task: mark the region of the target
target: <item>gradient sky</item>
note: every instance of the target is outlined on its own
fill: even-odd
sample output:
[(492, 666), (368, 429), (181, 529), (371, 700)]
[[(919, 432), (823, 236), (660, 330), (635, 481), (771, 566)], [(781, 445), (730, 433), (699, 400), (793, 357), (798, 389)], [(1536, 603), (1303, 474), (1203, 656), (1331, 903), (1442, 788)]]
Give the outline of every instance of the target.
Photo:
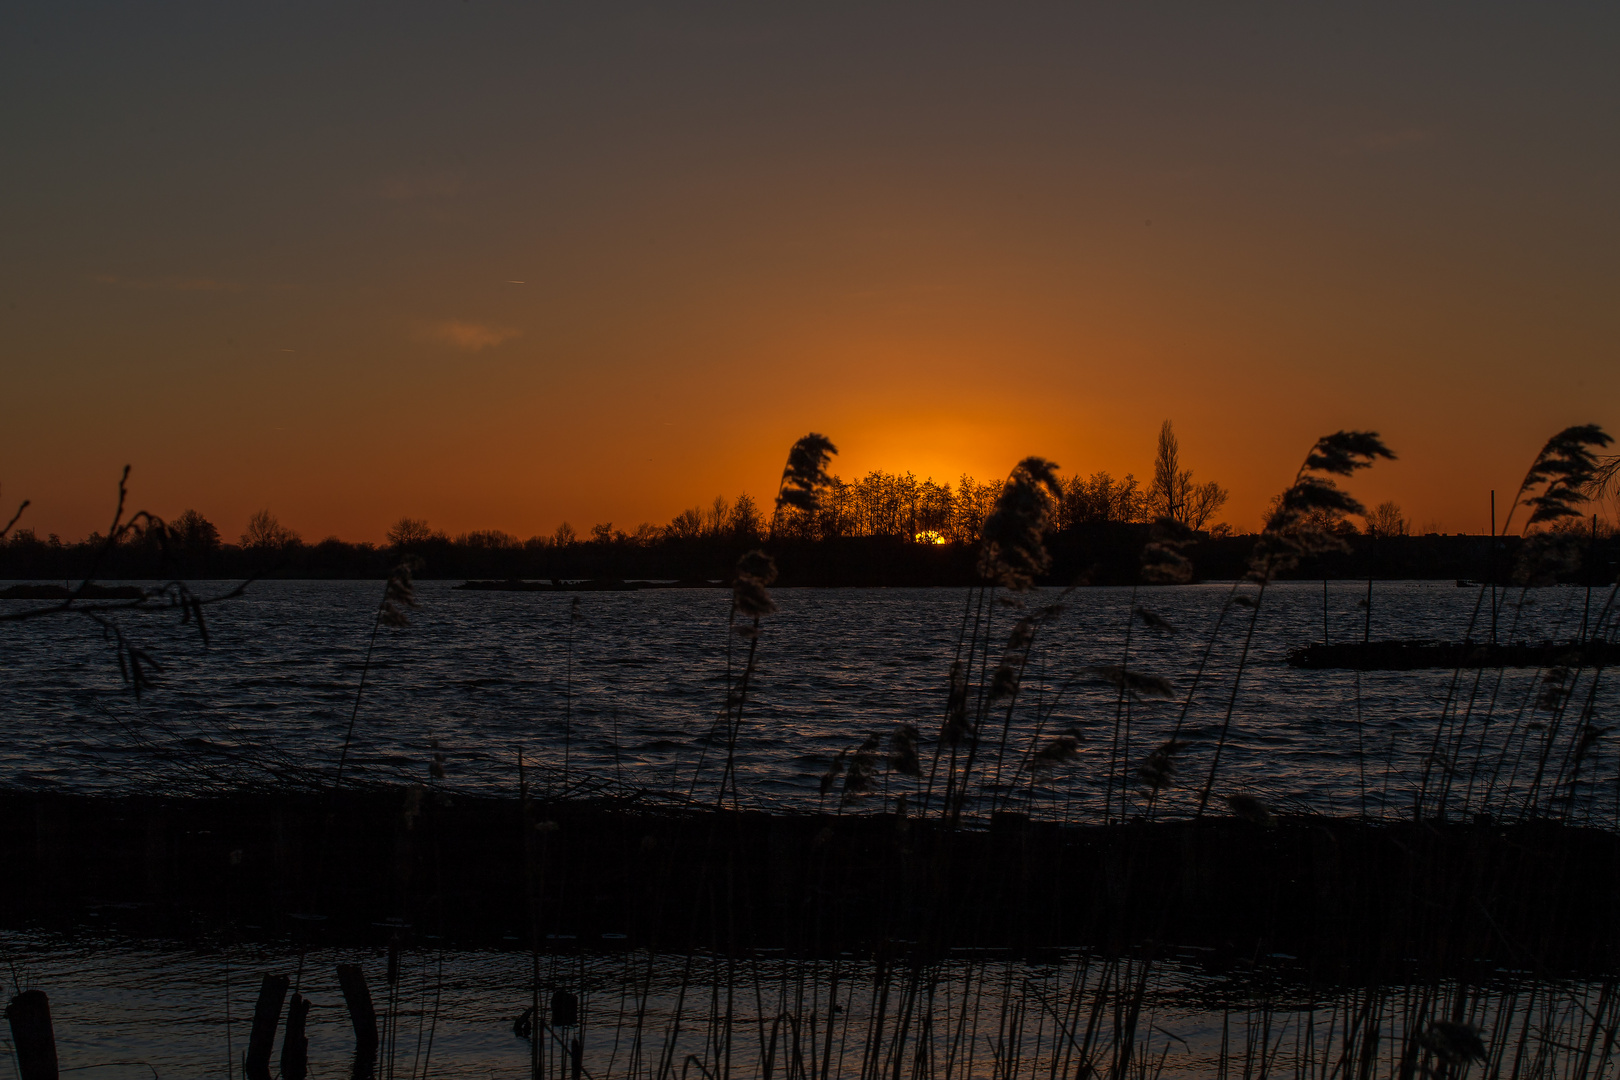
[(1346, 426), (1378, 429), (1402, 457), (1355, 484), (1367, 501), (1394, 497), (1419, 527), (1482, 531), (1490, 488), (1512, 490), (1545, 436), (1572, 422), (1620, 427), (1620, 4), (561, 4), (389, 3), (13, 4), (0, 9), (0, 481), (5, 499), (33, 498), (26, 524), (72, 537), (104, 526), (119, 468), (131, 462), (136, 503), (165, 515), (196, 506), (231, 536), (262, 506), (307, 536), (374, 540), (403, 513), (452, 531), (659, 522), (720, 492), (772, 496), (787, 446), (808, 429), (831, 435), (846, 479), (874, 468), (994, 478), (1031, 452), (1073, 471), (1147, 474), (1160, 420), (1175, 421), (1187, 465), (1233, 489), (1225, 520), (1249, 528), (1317, 435)]

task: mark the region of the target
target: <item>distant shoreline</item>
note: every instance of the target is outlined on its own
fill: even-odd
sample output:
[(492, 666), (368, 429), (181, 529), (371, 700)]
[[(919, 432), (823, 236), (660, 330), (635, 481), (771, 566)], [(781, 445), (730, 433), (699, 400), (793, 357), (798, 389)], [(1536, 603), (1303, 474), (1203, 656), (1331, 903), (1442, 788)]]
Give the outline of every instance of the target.
[[(131, 542), (106, 551), (88, 544), (0, 543), (0, 581), (75, 585), (93, 571), (99, 581), (234, 579), (253, 577), (302, 580), (382, 579), (406, 556), (418, 561), (418, 579), (494, 583), (469, 588), (501, 590), (514, 581), (536, 583), (522, 588), (548, 592), (564, 582), (569, 590), (638, 587), (711, 587), (729, 580), (741, 554), (762, 547), (776, 560), (779, 587), (963, 587), (977, 583), (978, 546), (965, 543), (929, 544), (888, 536), (798, 540), (726, 535), (647, 544), (581, 542), (558, 546), (481, 547), (438, 538), (402, 550), (336, 541), (268, 548), (215, 545), (204, 549)], [(1280, 579), (1449, 580), (1510, 584), (1520, 540), (1476, 535), (1436, 535), (1375, 538), (1355, 534), (1344, 538), (1349, 550), (1306, 559)], [(1150, 539), (1150, 526), (1102, 523), (1057, 531), (1047, 537), (1052, 566), (1040, 583), (1066, 587), (1073, 584), (1128, 585), (1140, 581), (1140, 554)], [(1229, 581), (1244, 577), (1256, 536), (1198, 536), (1184, 550), (1199, 581)], [(1612, 583), (1620, 562), (1620, 539), (1602, 537), (1581, 545), (1581, 565), (1564, 572), (1559, 581), (1580, 584)]]

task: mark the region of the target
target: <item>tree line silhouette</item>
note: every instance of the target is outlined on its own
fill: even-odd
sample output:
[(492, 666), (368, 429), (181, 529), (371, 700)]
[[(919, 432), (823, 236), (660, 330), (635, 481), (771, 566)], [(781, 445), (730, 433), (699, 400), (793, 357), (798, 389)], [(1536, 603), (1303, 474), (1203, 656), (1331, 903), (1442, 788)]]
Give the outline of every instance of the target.
[[(767, 514), (748, 493), (683, 510), (662, 526), (644, 522), (627, 531), (605, 521), (580, 531), (565, 521), (549, 534), (522, 538), (498, 529), (448, 534), (421, 518), (401, 517), (388, 529), (384, 545), (328, 538), (308, 543), (267, 509), (254, 513), (234, 543), (195, 508), (164, 522), (134, 528), (109, 547), (100, 532), (73, 543), (20, 528), (0, 540), (0, 577), (15, 580), (57, 580), (77, 577), (98, 558), (104, 575), (129, 579), (242, 577), (383, 578), (405, 553), (420, 559), (426, 578), (724, 580), (740, 555), (768, 540), (783, 556), (784, 580), (818, 584), (956, 584), (974, 581), (973, 554), (1004, 482), (985, 482), (964, 474), (953, 483), (876, 469), (855, 480), (829, 476), (817, 499), (803, 506), (783, 499)], [(1197, 536), (1198, 573), (1210, 578), (1238, 575), (1253, 537), (1214, 520), (1230, 494), (1215, 481), (1200, 481), (1182, 462), (1179, 442), (1168, 420), (1161, 426), (1150, 481), (1100, 471), (1055, 478), (1059, 494), (1051, 520), (1052, 580), (1131, 581), (1135, 559), (1151, 522), (1171, 517)], [(1488, 560), (1462, 537), (1408, 537), (1409, 527), (1396, 503), (1386, 502), (1367, 513), (1362, 529), (1343, 516), (1325, 525), (1345, 537), (1412, 541), (1393, 546), (1358, 545), (1359, 554), (1310, 565), (1308, 574), (1437, 577), (1483, 577)]]

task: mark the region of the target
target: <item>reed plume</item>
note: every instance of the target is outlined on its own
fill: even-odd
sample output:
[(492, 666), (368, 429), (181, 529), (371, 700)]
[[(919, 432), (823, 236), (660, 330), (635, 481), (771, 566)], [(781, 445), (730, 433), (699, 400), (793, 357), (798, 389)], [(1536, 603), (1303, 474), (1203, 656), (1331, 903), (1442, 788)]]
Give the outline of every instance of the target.
[(879, 759), (877, 752), (881, 745), (881, 737), (872, 733), (860, 745), (852, 757), (845, 775), (841, 805), (848, 805), (870, 792)]
[(993, 673), (988, 693), (988, 699), (991, 703), (1014, 696), (1017, 692), (1025, 657), (1032, 643), (1038, 622), (1038, 617), (1026, 615), (1018, 620), (1011, 631), (1002, 658)]
[(1024, 459), (1013, 469), (981, 531), (983, 539), (979, 564), (980, 575), (986, 579), (1016, 592), (1027, 591), (1050, 567), (1051, 560), (1043, 539), (1051, 525), (1054, 509), (1061, 498), (1062, 488), (1056, 474), (1057, 464), (1033, 455)]
[(1037, 773), (1052, 769), (1077, 757), (1080, 753), (1079, 739), (1075, 734), (1069, 733), (1057, 737), (1032, 755), (1030, 767), (1032, 771)]
[(825, 469), (838, 450), (826, 436), (812, 432), (796, 441), (790, 450), (780, 483), (776, 503), (776, 514), (779, 518), (785, 509), (794, 509), (811, 515), (819, 509), (821, 494), (833, 481)]
[(733, 585), (733, 602), (736, 613), (754, 618), (775, 613), (777, 609), (766, 587), (775, 582), (778, 572), (773, 559), (763, 551), (755, 550), (742, 555), (737, 565)]
[(821, 777), (819, 781), (819, 793), (824, 796), (831, 790), (845, 770), (845, 761), (848, 754), (848, 750), (840, 750), (829, 769)]
[(915, 777), (921, 777), (920, 759), (918, 750), (919, 734), (917, 727), (911, 724), (902, 724), (897, 727), (891, 736), (888, 765), (891, 770), (899, 774)]
[[(1587, 424), (1568, 427), (1551, 437), (1543, 447), (1525, 476), (1502, 530), (1505, 535), (1514, 512), (1522, 505), (1532, 509), (1526, 528), (1580, 515), (1577, 506), (1587, 503), (1590, 493), (1601, 488), (1612, 477), (1613, 466), (1599, 461), (1592, 448), (1608, 446), (1613, 440), (1598, 424)], [(1530, 494), (1539, 487), (1539, 494)]]
[(1439, 1020), (1433, 1020), (1424, 1032), (1415, 1037), (1418, 1044), (1432, 1053), (1447, 1066), (1459, 1067), (1476, 1060), (1482, 1062), (1487, 1061), (1487, 1050), (1478, 1030), (1463, 1023)]
[(413, 556), (408, 556), (393, 568), (386, 582), (384, 597), (379, 610), (378, 619), (382, 624), (392, 627), (405, 627), (409, 625), (408, 611), (420, 606), (414, 595), (413, 572), (422, 568), (421, 560)]
[(1266, 827), (1275, 826), (1275, 817), (1267, 806), (1259, 800), (1250, 796), (1239, 794), (1227, 796), (1227, 804), (1236, 816), (1250, 823)]
[(1394, 455), (1374, 432), (1342, 431), (1320, 438), (1308, 454), (1293, 483), (1281, 496), (1267, 521), (1250, 561), (1250, 576), (1258, 581), (1270, 580), (1277, 573), (1294, 567), (1304, 556), (1347, 550), (1343, 540), (1327, 527), (1347, 514), (1365, 514), (1365, 508), (1358, 500), (1335, 484), (1333, 476), (1350, 476), (1358, 469), (1370, 467), (1377, 458), (1394, 459)]
[(1185, 584), (1193, 579), (1193, 564), (1182, 552), (1195, 538), (1193, 532), (1188, 526), (1169, 517), (1160, 517), (1155, 521), (1150, 534), (1150, 541), (1144, 548), (1140, 557), (1142, 580), (1152, 584)]
[(1152, 751), (1142, 762), (1137, 771), (1139, 779), (1148, 787), (1156, 792), (1171, 785), (1177, 773), (1175, 755), (1190, 744), (1185, 741), (1172, 739), (1163, 743)]
[(1361, 502), (1335, 485), (1332, 476), (1349, 476), (1359, 469), (1369, 467), (1379, 458), (1396, 458), (1375, 432), (1341, 431), (1320, 438), (1308, 453), (1290, 487), (1279, 498), (1250, 557), (1248, 578), (1259, 586), (1252, 598), (1236, 592), (1236, 585), (1227, 603), (1250, 607), (1251, 613), (1207, 777), (1201, 791), (1195, 817), (1201, 817), (1209, 802), (1228, 735), (1266, 587), (1277, 573), (1294, 566), (1306, 555), (1344, 549), (1344, 542), (1326, 527), (1348, 513), (1365, 513)]
[(1173, 684), (1165, 678), (1127, 669), (1118, 665), (1099, 665), (1082, 669), (1083, 673), (1126, 693), (1138, 701), (1147, 698), (1168, 699), (1174, 696)]
[[(734, 802), (737, 796), (735, 765), (736, 745), (748, 692), (755, 669), (761, 617), (776, 612), (777, 608), (766, 587), (776, 580), (777, 570), (774, 560), (762, 550), (753, 550), (740, 557), (734, 573), (732, 603), (729, 625), (733, 633), (749, 641), (748, 653), (741, 679), (734, 689), (731, 683), (731, 650), (729, 636), (727, 650), (727, 694), (721, 719), (726, 729), (726, 755), (720, 783), (719, 800), (723, 803), (728, 782), (732, 787)], [(739, 615), (749, 619), (746, 624), (738, 624)], [(698, 771), (703, 766), (701, 756)], [(698, 779), (695, 771), (693, 783)]]
[(1134, 608), (1134, 614), (1146, 626), (1160, 630), (1169, 635), (1174, 635), (1178, 632), (1175, 626), (1153, 611), (1139, 605)]
[(413, 572), (422, 568), (421, 560), (414, 556), (405, 556), (390, 573), (371, 629), (350, 718), (346, 730), (332, 786), (334, 792), (341, 784), (369, 672), (369, 668), (379, 630), (381, 626), (404, 627), (409, 626), (408, 610), (420, 607), (414, 596)]
[(1524, 588), (1555, 585), (1559, 579), (1578, 570), (1582, 562), (1583, 539), (1580, 535), (1570, 532), (1542, 530), (1525, 537), (1516, 553), (1512, 575), (1513, 583)]
[(941, 729), (941, 740), (943, 744), (954, 747), (960, 744), (969, 732), (970, 728), (967, 712), (968, 684), (963, 663), (959, 660), (954, 662), (950, 672), (946, 716)]

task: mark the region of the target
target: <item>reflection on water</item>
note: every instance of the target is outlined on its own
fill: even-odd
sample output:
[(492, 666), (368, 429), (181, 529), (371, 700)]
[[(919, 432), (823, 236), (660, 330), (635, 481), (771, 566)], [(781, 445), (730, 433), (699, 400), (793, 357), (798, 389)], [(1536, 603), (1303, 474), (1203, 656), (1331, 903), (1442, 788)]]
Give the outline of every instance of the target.
[[(714, 756), (706, 744), (725, 691), (728, 597), (723, 591), (681, 590), (583, 594), (455, 592), (444, 582), (426, 582), (410, 628), (383, 630), (358, 717), (354, 765), (363, 776), (426, 779), (436, 740), (451, 786), (506, 791), (516, 787), (516, 752), (551, 766), (671, 790), (686, 790), (701, 757), (714, 778)], [(247, 598), (212, 610), (212, 647), (205, 653), (191, 630), (154, 618), (129, 625), (164, 663), (164, 684), (137, 705), (122, 688), (111, 649), (90, 628), (54, 620), (7, 627), (0, 782), (85, 789), (164, 779), (265, 779), (333, 768), (348, 720), (380, 586), (375, 582), (256, 583)], [(1197, 775), (1230, 700), (1235, 718), (1221, 767), (1224, 786), (1329, 813), (1408, 813), (1444, 701), (1472, 707), (1459, 760), (1481, 756), (1503, 807), (1535, 751), (1535, 670), (1385, 672), (1301, 671), (1283, 664), (1288, 649), (1320, 639), (1463, 638), (1479, 594), (1449, 583), (1378, 583), (1368, 610), (1360, 582), (1320, 583), (1277, 583), (1268, 591), (1240, 691), (1230, 696), (1246, 616), (1226, 621), (1187, 717), (1184, 772)], [(738, 752), (742, 796), (756, 806), (811, 807), (818, 779), (836, 753), (898, 723), (917, 723), (929, 755), (962, 622), (964, 591), (947, 589), (778, 590), (779, 614), (767, 619)], [(1119, 760), (1137, 762), (1174, 727), (1181, 701), (1135, 703), (1120, 717), (1113, 688), (1075, 677), (1087, 665), (1121, 663), (1172, 679), (1180, 697), (1190, 684), (1230, 587), (1211, 584), (1146, 590), (1137, 598), (1177, 629), (1174, 634), (1137, 623), (1125, 648), (1130, 589), (1086, 589), (1069, 596), (1062, 618), (1040, 633), (1012, 728), (1007, 776), (1014, 775), (1041, 709), (1045, 733), (1078, 732), (1082, 757), (1033, 789), (1039, 812), (1081, 818), (1099, 812), (1117, 720), (1126, 746)], [(1584, 589), (1533, 590), (1521, 609), (1514, 594), (1500, 619), (1502, 639), (1534, 641), (1577, 634), (1583, 618)], [(1599, 741), (1580, 782), (1589, 807), (1614, 809), (1614, 760), (1608, 741)], [(1600, 682), (1593, 705), (1598, 716), (1612, 711), (1616, 690)], [(571, 625), (567, 610), (577, 596), (584, 620)], [(1186, 810), (1179, 787), (1165, 809)]]
[[(1232, 957), (1187, 951), (1121, 961), (1074, 951), (1021, 962), (995, 952), (961, 951), (927, 965), (859, 956), (792, 962), (762, 951), (731, 958), (596, 952), (544, 954), (539, 960), (541, 1013), (557, 988), (578, 996), (579, 1022), (548, 1041), (542, 1075), (565, 1076), (567, 1041), (580, 1037), (583, 1075), (599, 1078), (660, 1076), (939, 1077), (1145, 1075), (1229, 1076), (1395, 1076), (1409, 1054), (1419, 1076), (1432, 1073), (1469, 1038), (1453, 1023), (1476, 1032), (1494, 1076), (1610, 1076), (1620, 1001), (1609, 986), (1583, 982), (1525, 981), (1509, 971), (1482, 972), (1475, 983), (1373, 988), (1320, 981), (1285, 957)], [(529, 1042), (514, 1033), (514, 1022), (534, 998), (531, 959), (526, 953), (403, 951), (397, 984), (387, 985), (383, 952), (249, 948), (179, 949), (105, 941), (64, 942), (11, 935), (4, 945), (19, 983), (49, 991), (62, 1064), (68, 1070), (122, 1061), (145, 1063), (93, 1069), (94, 1076), (234, 1076), (246, 1044), (260, 974), (283, 972), (313, 1004), (308, 1027), (312, 1076), (346, 1076), (354, 1043), (333, 971), (338, 962), (362, 964), (385, 1026), (379, 1076), (520, 1076), (531, 1070)]]

